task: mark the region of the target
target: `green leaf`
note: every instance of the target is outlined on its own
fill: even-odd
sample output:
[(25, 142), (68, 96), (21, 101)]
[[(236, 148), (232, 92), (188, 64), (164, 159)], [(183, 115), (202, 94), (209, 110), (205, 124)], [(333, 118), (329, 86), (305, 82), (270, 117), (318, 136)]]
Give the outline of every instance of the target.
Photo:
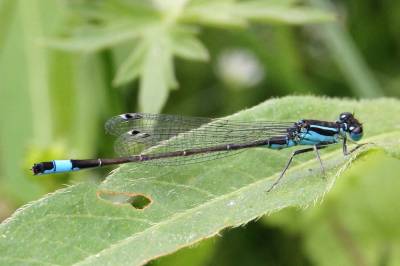
[(170, 86), (176, 86), (176, 81), (174, 75), (172, 56), (169, 40), (162, 32), (160, 33), (153, 32), (147, 41), (148, 47), (148, 51), (144, 60), (142, 73), (140, 83), (139, 102), (140, 110), (144, 112), (158, 113), (164, 105), (168, 97), (169, 89)]
[(95, 3), (90, 1), (73, 1), (67, 3), (69, 14), (68, 20), (64, 21), (64, 37), (50, 38), (42, 40), (44, 44), (57, 49), (85, 52), (92, 52), (118, 45), (139, 37), (156, 24), (158, 25), (160, 21), (159, 12), (154, 7), (151, 2), (135, 1), (137, 0), (127, 1), (115, 1), (96, 1)]
[(233, 3), (225, 1), (220, 2), (210, 1), (202, 1), (198, 3), (195, 1), (186, 7), (185, 11), (181, 16), (181, 21), (196, 24), (201, 24), (215, 26), (237, 26), (242, 27), (246, 25), (247, 21), (243, 18), (234, 15), (233, 8), (234, 10)]
[(253, 5), (255, 6), (244, 6), (238, 14), (245, 16), (252, 20), (267, 22), (273, 22), (291, 24), (298, 24), (319, 23), (323, 22), (332, 21), (335, 19), (334, 15), (330, 13), (316, 9), (307, 7), (272, 7), (264, 8), (261, 6)]
[(81, 30), (78, 34), (65, 38), (50, 38), (41, 40), (42, 44), (55, 49), (60, 49), (68, 51), (91, 52), (99, 51), (99, 50), (112, 47), (121, 43), (132, 40), (140, 36), (147, 29), (146, 25), (137, 25), (137, 24), (122, 22), (124, 23), (118, 23), (99, 29), (90, 29)]
[[(341, 111), (353, 111), (364, 124), (365, 142), (375, 142), (348, 157), (343, 157), (340, 144), (320, 152), (328, 175), (324, 180), (314, 154), (299, 156), (280, 184), (270, 193), (265, 192), (281, 171), (293, 149), (286, 149), (279, 151), (260, 148), (247, 150), (238, 155), (203, 163), (177, 167), (152, 167), (146, 164), (128, 164), (117, 169), (98, 187), (93, 184), (80, 184), (57, 192), (21, 209), (0, 226), (0, 263), (10, 265), (28, 264), (99, 265), (138, 265), (215, 235), (224, 228), (239, 226), (262, 215), (274, 212), (290, 206), (308, 207), (322, 199), (334, 184), (337, 177), (341, 175), (361, 153), (368, 155), (365, 151), (372, 147), (385, 150), (395, 156), (399, 156), (400, 140), (399, 118), (400, 105), (398, 100), (387, 99), (355, 101), (351, 100), (308, 97), (288, 97), (280, 99), (274, 99), (229, 117), (231, 119), (247, 121), (262, 120), (295, 121), (302, 118), (336, 120)], [(96, 195), (112, 195), (127, 199), (140, 194), (152, 201), (146, 208), (139, 210), (126, 203), (112, 203), (102, 196), (100, 200)]]
[(164, 105), (168, 97), (169, 89), (177, 87), (177, 82), (174, 73), (173, 55), (171, 46), (173, 46), (169, 37), (168, 31), (162, 28), (154, 28), (147, 32), (143, 39), (137, 43), (131, 54), (123, 63), (119, 69), (113, 83), (116, 85), (121, 85), (140, 77), (140, 84), (139, 103), (141, 111), (158, 113)]
[(400, 160), (389, 156), (380, 151), (372, 150), (355, 162), (349, 170), (337, 182), (333, 190), (329, 193), (320, 207), (304, 211), (289, 209), (265, 218), (266, 223), (271, 224), (275, 227), (280, 226), (303, 240), (304, 248), (314, 265), (328, 266), (339, 265), (347, 266), (354, 265), (399, 265), (400, 261), (400, 232), (398, 224), (400, 217), (400, 203), (398, 197), (400, 182), (398, 175), (400, 171)]
[(200, 24), (245, 26), (250, 20), (260, 20), (270, 22), (293, 23), (298, 24), (330, 20), (332, 16), (326, 12), (308, 8), (294, 6), (294, 1), (288, 0), (280, 2), (275, 0), (269, 1), (249, 1), (243, 2), (229, 1), (179, 1), (155, 1), (150, 3), (117, 1), (99, 1), (95, 4), (83, 1), (70, 5), (75, 7), (81, 22), (74, 31), (69, 30), (71, 36), (62, 38), (45, 39), (41, 41), (46, 45), (54, 48), (72, 51), (92, 52), (135, 41), (139, 43), (135, 49), (119, 68), (113, 81), (114, 85), (119, 86), (140, 77), (139, 107), (141, 111), (152, 112), (159, 112), (168, 99), (169, 90), (178, 87), (178, 83), (175, 77), (173, 55), (190, 60), (209, 60), (208, 50), (196, 36), (197, 32), (189, 29), (185, 23)]
[(175, 34), (172, 34), (172, 45), (173, 53), (177, 56), (186, 59), (190, 60), (194, 60), (205, 61), (209, 59), (209, 55), (207, 49), (195, 35), (196, 34), (192, 32), (185, 31), (183, 32), (179, 32)]
[(203, 1), (201, 2), (195, 2), (188, 6), (184, 14), (182, 14), (182, 20), (187, 22), (219, 26), (246, 26), (250, 20), (256, 20), (266, 22), (275, 22), (289, 24), (300, 24), (325, 22), (334, 20), (334, 14), (314, 8), (294, 5), (290, 2), (285, 2), (281, 3), (274, 1), (248, 1), (242, 2), (224, 1), (220, 2), (212, 1)]
[(145, 57), (147, 50), (147, 43), (143, 42), (144, 41), (139, 41), (129, 56), (121, 65), (118, 69), (117, 73), (113, 81), (114, 86), (119, 86), (123, 84), (136, 79), (142, 73), (144, 57)]

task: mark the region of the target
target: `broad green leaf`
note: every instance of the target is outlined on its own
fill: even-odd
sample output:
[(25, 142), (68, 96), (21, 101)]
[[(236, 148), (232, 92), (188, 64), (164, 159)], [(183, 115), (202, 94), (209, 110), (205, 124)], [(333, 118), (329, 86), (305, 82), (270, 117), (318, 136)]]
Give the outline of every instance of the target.
[[(398, 225), (400, 217), (400, 203), (398, 199), (400, 184), (399, 174), (400, 170), (400, 160), (385, 156), (380, 152), (375, 152), (370, 154), (370, 159), (361, 159), (340, 182), (326, 202), (326, 209), (330, 210), (321, 215), (308, 219), (313, 227), (312, 233), (307, 232), (306, 244), (307, 252), (320, 266), (330, 266), (337, 265), (326, 257), (330, 255), (335, 257), (340, 265), (347, 266), (358, 264), (369, 265), (378, 265), (381, 261), (388, 265), (400, 265), (400, 230)], [(321, 250), (320, 245), (321, 237), (330, 243), (329, 253), (325, 250)]]
[(400, 265), (400, 232), (398, 224), (400, 217), (400, 203), (398, 199), (400, 180), (398, 174), (400, 170), (400, 160), (389, 156), (380, 151), (375, 150), (360, 158), (337, 182), (334, 188), (325, 198), (319, 208), (304, 210), (289, 209), (265, 218), (265, 222), (282, 228), (303, 239), (304, 248), (314, 265), (328, 266), (339, 265), (347, 266), (356, 265), (378, 265), (385, 260), (385, 265)]
[[(98, 188), (95, 184), (80, 184), (59, 191), (21, 209), (0, 226), (0, 263), (10, 265), (31, 264), (90, 265), (138, 265), (215, 235), (224, 228), (238, 226), (256, 218), (292, 206), (302, 207), (311, 206), (321, 200), (334, 184), (337, 177), (341, 175), (361, 153), (368, 159), (368, 149), (382, 149), (395, 156), (399, 156), (400, 140), (400, 105), (398, 100), (388, 99), (354, 101), (350, 100), (309, 97), (288, 97), (280, 99), (273, 99), (228, 118), (245, 121), (263, 120), (294, 121), (303, 118), (336, 120), (340, 112), (353, 111), (364, 124), (365, 137), (363, 142), (374, 142), (348, 157), (343, 157), (340, 144), (320, 152), (328, 175), (324, 179), (314, 154), (299, 156), (282, 181), (270, 194), (265, 192), (279, 174), (293, 149), (279, 151), (260, 148), (245, 151), (237, 155), (214, 161), (178, 167), (152, 167), (146, 164), (132, 164), (123, 166), (112, 172)], [(139, 210), (128, 204), (118, 204), (108, 201), (104, 195), (112, 195), (124, 198), (136, 195), (143, 195), (152, 201), (146, 208)]]

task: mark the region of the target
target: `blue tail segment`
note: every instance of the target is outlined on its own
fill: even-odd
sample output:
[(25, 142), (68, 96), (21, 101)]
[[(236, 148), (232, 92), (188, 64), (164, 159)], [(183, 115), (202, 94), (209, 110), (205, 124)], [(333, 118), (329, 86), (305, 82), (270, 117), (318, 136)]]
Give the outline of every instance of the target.
[(36, 163), (32, 168), (32, 170), (35, 175), (48, 174), (67, 172), (75, 171), (87, 168), (90, 168), (102, 166), (102, 160), (98, 159), (89, 159), (87, 160), (56, 160), (44, 162)]
[(46, 174), (58, 173), (67, 172), (78, 170), (81, 168), (75, 167), (74, 166), (71, 160), (52, 160), (54, 161), (44, 162), (38, 163), (34, 165), (32, 169), (35, 175)]
[(54, 160), (53, 163), (54, 164), (54, 168), (44, 173), (54, 173), (67, 172), (76, 170), (80, 170), (79, 169), (78, 167), (74, 167), (71, 160)]

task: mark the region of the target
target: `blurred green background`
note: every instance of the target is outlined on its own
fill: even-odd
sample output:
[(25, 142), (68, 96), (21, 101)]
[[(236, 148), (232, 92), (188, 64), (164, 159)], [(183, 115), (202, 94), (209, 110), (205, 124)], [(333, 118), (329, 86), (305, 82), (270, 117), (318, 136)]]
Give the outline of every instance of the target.
[[(103, 133), (103, 123), (108, 117), (125, 112), (141, 111), (216, 117), (227, 115), (274, 97), (306, 94), (355, 98), (400, 97), (400, 1), (351, 0), (347, 1), (296, 1), (286, 0), (250, 1), (172, 0), (168, 1), (100, 0), (95, 1), (73, 0), (0, 0), (0, 109), (2, 114), (0, 132), (0, 220), (7, 218), (18, 207), (64, 185), (90, 179), (100, 180), (108, 172), (94, 171), (36, 178), (32, 176), (29, 169), (33, 162), (56, 158), (84, 158), (113, 156), (112, 139)], [(378, 152), (374, 156), (375, 167), (368, 171), (370, 164), (357, 163), (323, 204), (306, 211), (288, 210), (252, 223), (243, 228), (223, 232), (223, 238), (217, 237), (154, 262), (158, 265), (300, 265), (372, 265), (393, 265), (400, 262), (399, 237), (396, 231), (374, 230), (388, 225), (384, 222), (376, 221), (361, 229), (357, 222), (383, 216), (387, 219), (397, 220), (394, 206), (386, 212), (382, 207), (390, 201), (383, 201), (358, 215), (340, 222), (337, 218), (363, 206), (362, 192), (373, 198), (390, 198), (390, 184), (384, 196), (374, 189), (377, 175), (386, 176), (384, 170), (398, 168), (398, 160)], [(354, 204), (346, 209), (343, 195)], [(335, 257), (327, 261), (324, 251)]]

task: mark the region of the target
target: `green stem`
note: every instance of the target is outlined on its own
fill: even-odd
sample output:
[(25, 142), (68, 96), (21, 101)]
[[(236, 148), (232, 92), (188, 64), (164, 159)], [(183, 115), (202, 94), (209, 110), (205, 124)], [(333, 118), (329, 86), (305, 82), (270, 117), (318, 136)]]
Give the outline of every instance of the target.
[[(372, 72), (367, 65), (361, 54), (346, 29), (338, 23), (325, 23), (318, 26), (320, 34), (323, 36), (323, 40), (330, 51), (333, 59), (347, 80), (351, 88), (356, 95), (361, 97), (368, 98), (383, 96), (384, 94), (378, 82), (375, 78)], [(312, 5), (316, 7), (326, 9), (330, 11), (334, 9), (333, 5), (329, 1), (315, 0), (309, 0)]]
[(48, 144), (52, 137), (51, 102), (48, 81), (48, 77), (47, 54), (44, 47), (41, 47), (37, 42), (38, 38), (43, 37), (43, 27), (38, 8), (38, 2), (34, 0), (29, 1), (21, 1), (19, 6), (20, 10), (21, 19), (24, 31), (24, 48), (26, 60), (26, 66), (28, 74), (28, 79), (27, 83), (29, 87), (30, 96), (31, 100), (33, 133), (37, 144), (42, 146)]
[(7, 36), (7, 33), (13, 21), (13, 14), (15, 14), (15, 12), (17, 1), (13, 0), (0, 0), (0, 33), (1, 31), (0, 38), (0, 53), (1, 53), (4, 43), (5, 40)]

